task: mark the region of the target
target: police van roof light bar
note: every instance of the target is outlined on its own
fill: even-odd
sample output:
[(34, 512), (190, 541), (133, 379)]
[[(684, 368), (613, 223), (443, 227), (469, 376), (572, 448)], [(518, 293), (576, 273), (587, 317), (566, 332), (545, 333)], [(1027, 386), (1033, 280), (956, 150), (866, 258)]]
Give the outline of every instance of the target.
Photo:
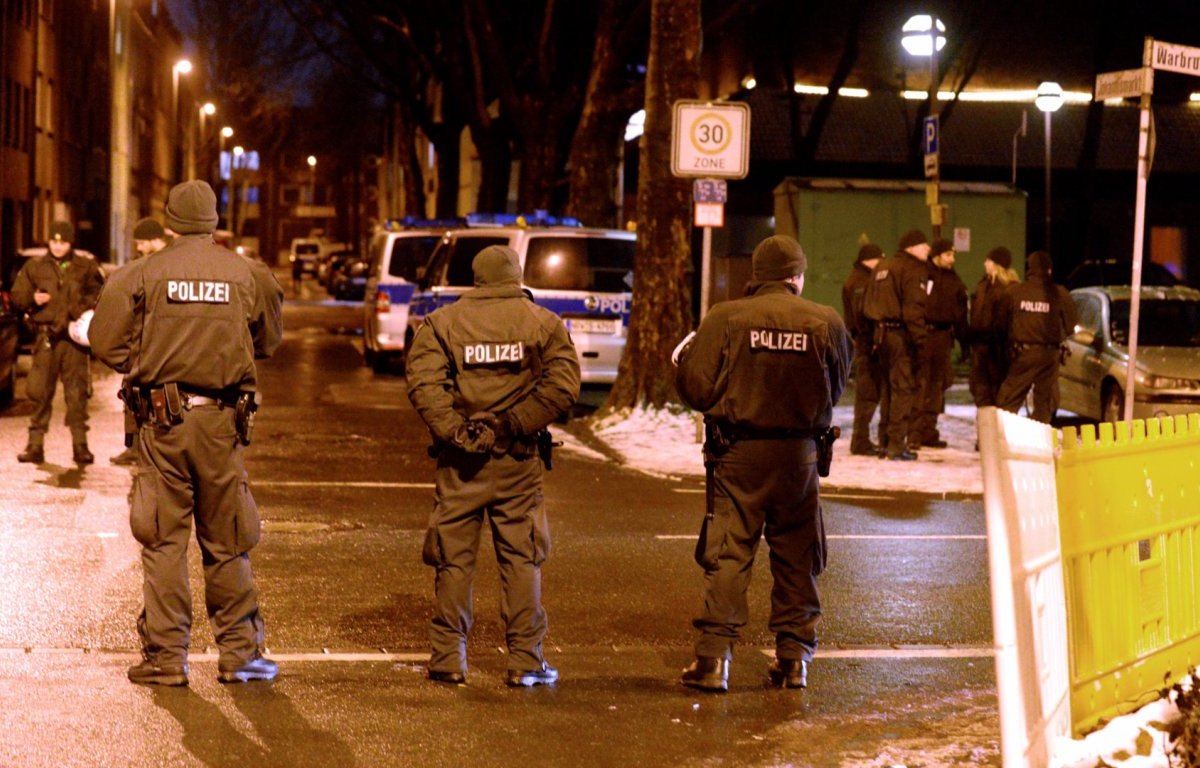
[(577, 218), (571, 217), (550, 216), (547, 211), (539, 209), (530, 214), (486, 213), (475, 212), (467, 214), (467, 226), (517, 226), (521, 227), (538, 226), (556, 226), (583, 227), (582, 223)]
[(467, 225), (466, 219), (462, 218), (428, 219), (420, 219), (412, 216), (408, 216), (400, 219), (389, 219), (386, 223), (386, 230), (391, 231), (398, 231), (404, 229), (447, 229), (460, 228)]

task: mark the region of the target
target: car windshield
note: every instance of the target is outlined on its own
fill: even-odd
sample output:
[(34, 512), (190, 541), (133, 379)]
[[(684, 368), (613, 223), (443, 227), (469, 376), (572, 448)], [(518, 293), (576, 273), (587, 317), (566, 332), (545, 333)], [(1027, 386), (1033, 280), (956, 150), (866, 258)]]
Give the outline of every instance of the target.
[[(1139, 310), (1138, 346), (1153, 347), (1183, 347), (1200, 346), (1200, 300), (1142, 299)], [(1128, 345), (1130, 300), (1113, 300), (1111, 310), (1111, 333), (1113, 342), (1122, 345)]]
[(398, 277), (410, 282), (417, 282), (419, 268), (425, 266), (433, 249), (439, 243), (440, 235), (431, 234), (422, 236), (404, 237), (396, 237), (393, 243), (391, 258), (388, 265), (388, 275)]
[(319, 253), (319, 246), (315, 244), (297, 244), (294, 251), (299, 255), (307, 255)]
[(631, 240), (597, 237), (538, 237), (530, 238), (525, 267), (525, 282), (530, 288), (617, 293), (629, 292), (631, 288), (635, 243)]

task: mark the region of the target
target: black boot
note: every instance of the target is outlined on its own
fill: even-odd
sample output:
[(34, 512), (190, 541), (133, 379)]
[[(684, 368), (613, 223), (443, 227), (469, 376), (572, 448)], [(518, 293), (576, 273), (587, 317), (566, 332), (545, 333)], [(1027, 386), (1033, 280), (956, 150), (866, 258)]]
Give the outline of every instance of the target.
[(86, 465), (94, 463), (95, 459), (94, 455), (90, 452), (86, 443), (75, 443), (73, 447), (73, 461), (78, 465)]
[(768, 671), (770, 681), (773, 686), (783, 688), (806, 688), (807, 668), (807, 661), (796, 659), (778, 659), (770, 664)]
[(697, 657), (695, 661), (682, 672), (681, 681), (683, 685), (701, 690), (723, 692), (728, 690), (729, 660), (724, 658)]
[(37, 444), (30, 442), (22, 452), (18, 454), (18, 461), (24, 463), (34, 463), (39, 464), (44, 462), (44, 449), (42, 444)]

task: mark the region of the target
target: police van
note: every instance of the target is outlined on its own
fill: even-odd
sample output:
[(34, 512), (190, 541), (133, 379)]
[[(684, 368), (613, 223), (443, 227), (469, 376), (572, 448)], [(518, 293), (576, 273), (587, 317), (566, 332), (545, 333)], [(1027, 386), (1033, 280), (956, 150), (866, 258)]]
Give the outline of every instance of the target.
[(403, 355), (409, 336), (408, 318), (410, 302), (415, 291), (417, 281), (435, 247), (448, 229), (464, 226), (466, 220), (418, 220), (410, 218), (388, 223), (376, 231), (368, 247), (368, 275), (364, 293), (363, 318), (363, 343), (364, 361), (379, 373), (387, 370)]
[(452, 302), (473, 286), (472, 260), (484, 248), (495, 245), (508, 246), (517, 252), (523, 271), (523, 282), (537, 303), (561, 316), (571, 333), (578, 354), (584, 383), (610, 383), (615, 380), (626, 339), (632, 298), (633, 270), (636, 235), (629, 231), (585, 228), (575, 220), (543, 216), (491, 215), (468, 214), (469, 227), (445, 232), (421, 275), (417, 292), (413, 295), (408, 313), (409, 337), (427, 314)]

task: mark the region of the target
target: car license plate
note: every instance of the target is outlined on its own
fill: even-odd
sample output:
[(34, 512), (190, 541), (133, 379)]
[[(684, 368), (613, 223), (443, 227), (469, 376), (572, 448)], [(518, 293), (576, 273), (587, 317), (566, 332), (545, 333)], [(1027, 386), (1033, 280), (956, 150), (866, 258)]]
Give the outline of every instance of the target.
[(620, 319), (596, 319), (572, 318), (567, 321), (568, 328), (572, 333), (607, 334), (612, 335), (618, 332)]

